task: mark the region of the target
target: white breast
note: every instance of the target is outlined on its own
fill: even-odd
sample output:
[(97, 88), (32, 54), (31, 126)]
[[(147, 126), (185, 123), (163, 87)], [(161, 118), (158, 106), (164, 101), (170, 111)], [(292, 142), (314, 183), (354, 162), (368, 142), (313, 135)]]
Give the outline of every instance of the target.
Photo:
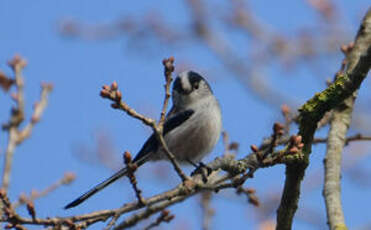
[[(192, 116), (179, 127), (171, 131), (165, 136), (165, 140), (170, 150), (181, 163), (190, 160), (194, 162), (199, 162), (204, 156), (212, 151), (220, 136), (222, 125), (220, 108), (216, 100), (212, 95), (212, 99), (208, 98), (198, 102), (199, 104), (192, 106), (195, 112)], [(167, 156), (160, 154), (162, 159)]]

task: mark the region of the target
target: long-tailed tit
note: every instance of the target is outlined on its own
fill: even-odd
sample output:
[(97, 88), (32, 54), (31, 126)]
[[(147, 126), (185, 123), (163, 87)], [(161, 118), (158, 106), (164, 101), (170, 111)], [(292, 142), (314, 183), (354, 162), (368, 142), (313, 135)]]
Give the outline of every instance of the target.
[[(198, 162), (208, 153), (212, 151), (220, 136), (222, 125), (222, 120), (220, 108), (218, 102), (214, 96), (210, 86), (204, 78), (197, 73), (192, 71), (186, 71), (179, 74), (173, 83), (172, 96), (173, 106), (166, 116), (163, 132), (164, 139), (170, 151), (175, 157), (178, 162), (185, 163)], [(163, 149), (153, 133), (144, 144), (140, 151), (132, 161), (139, 166), (148, 161), (165, 160), (167, 159)], [(127, 168), (123, 168), (107, 179), (94, 187), (64, 207), (66, 209), (75, 207), (116, 180), (127, 174)]]

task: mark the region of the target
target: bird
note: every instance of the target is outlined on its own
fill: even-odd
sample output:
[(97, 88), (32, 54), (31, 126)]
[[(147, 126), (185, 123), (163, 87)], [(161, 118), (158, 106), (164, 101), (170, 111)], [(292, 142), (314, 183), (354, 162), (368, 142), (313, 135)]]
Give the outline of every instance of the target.
[[(173, 106), (166, 115), (163, 130), (163, 137), (168, 148), (178, 162), (185, 164), (190, 164), (197, 165), (193, 162), (203, 163), (201, 161), (204, 156), (212, 151), (220, 137), (222, 126), (222, 116), (219, 103), (206, 79), (199, 74), (193, 71), (185, 71), (178, 74), (173, 83), (171, 97)], [(138, 167), (149, 161), (168, 160), (163, 148), (153, 133), (145, 142), (140, 150), (131, 162), (136, 164)], [(120, 170), (82, 195), (65, 206), (64, 208), (67, 209), (77, 206), (118, 179), (126, 175), (128, 171), (126, 167)]]

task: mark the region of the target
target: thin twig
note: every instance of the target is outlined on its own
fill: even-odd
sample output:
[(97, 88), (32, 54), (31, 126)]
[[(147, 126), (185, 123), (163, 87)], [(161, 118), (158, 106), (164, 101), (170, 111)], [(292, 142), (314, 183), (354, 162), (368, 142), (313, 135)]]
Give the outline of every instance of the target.
[(137, 112), (122, 100), (122, 95), (121, 91), (118, 90), (118, 86), (116, 82), (114, 82), (110, 85), (112, 86), (104, 85), (102, 90), (100, 92), (101, 97), (106, 98), (114, 102), (115, 103), (111, 104), (112, 108), (121, 110), (128, 114), (130, 116), (141, 121), (146, 125), (152, 127), (156, 124), (154, 120), (143, 115)]
[(14, 152), (17, 144), (19, 143), (18, 138), (18, 127), (24, 119), (24, 94), (23, 90), (24, 86), (24, 82), (22, 74), (22, 70), (26, 65), (26, 61), (19, 56), (17, 54), (9, 63), (13, 70), (15, 75), (15, 83), (17, 90), (17, 92), (13, 97), (16, 103), (16, 107), (12, 109), (11, 117), (9, 123), (3, 127), (9, 132), (8, 142), (5, 154), (5, 159), (2, 180), (2, 187), (6, 192), (9, 186), (10, 180), (10, 176)]
[[(47, 97), (50, 92), (53, 88), (48, 84), (43, 84), (40, 102), (34, 109), (34, 113), (32, 116), (31, 121), (27, 124), (23, 130), (19, 130), (19, 126), (24, 120), (25, 115), (24, 110), (25, 105), (24, 98), (24, 80), (22, 75), (22, 71), (27, 64), (26, 60), (17, 55), (10, 61), (9, 60), (9, 65), (12, 69), (15, 76), (14, 80), (10, 79), (6, 80), (7, 79), (2, 78), (2, 87), (7, 90), (14, 83), (16, 87), (16, 92), (11, 95), (15, 102), (16, 106), (12, 108), (10, 120), (7, 124), (3, 125), (3, 129), (8, 132), (8, 141), (5, 153), (4, 167), (2, 177), (2, 184), (1, 186), (4, 192), (6, 193), (9, 187), (10, 181), (10, 177), (12, 165), (13, 158), (16, 146), (22, 143), (25, 139), (29, 137), (34, 126), (39, 120), (46, 106), (47, 102)], [(0, 217), (5, 210), (6, 206), (7, 205), (0, 201)], [(19, 225), (19, 229), (23, 228)]]
[(189, 177), (185, 175), (175, 157), (171, 152), (168, 147), (164, 139), (163, 134), (163, 127), (165, 120), (165, 114), (167, 109), (168, 103), (170, 96), (170, 86), (172, 79), (171, 75), (174, 70), (175, 69), (173, 63), (174, 63), (174, 59), (175, 58), (171, 57), (163, 60), (164, 70), (165, 79), (166, 83), (165, 84), (165, 96), (162, 110), (160, 120), (157, 126), (152, 126), (153, 129), (155, 133), (156, 137), (164, 151), (165, 154), (172, 164), (175, 170), (179, 176), (182, 180), (184, 182), (189, 179)]
[[(174, 204), (182, 201), (194, 195), (208, 191), (217, 191), (225, 189), (234, 188), (242, 184), (249, 178), (251, 178), (253, 172), (260, 168), (272, 166), (274, 164), (265, 165), (257, 158), (255, 153), (252, 153), (239, 160), (235, 160), (233, 155), (230, 154), (214, 160), (207, 165), (213, 170), (208, 176), (207, 183), (204, 183), (203, 176), (199, 173), (195, 173), (190, 180), (193, 183), (181, 183), (175, 188), (154, 196), (144, 199), (147, 208), (141, 213), (135, 214), (116, 226), (118, 230), (123, 226), (132, 226), (138, 222)], [(41, 218), (25, 218), (20, 216), (14, 212), (11, 219), (7, 218), (1, 221), (22, 225), (24, 224), (46, 226), (61, 226), (80, 227), (85, 228), (92, 224), (112, 218), (109, 224), (109, 229), (114, 226), (116, 221), (121, 215), (137, 210), (142, 209), (144, 206), (137, 201), (129, 203), (120, 208), (111, 210), (102, 210), (78, 216), (65, 217), (61, 218), (57, 217), (43, 219)], [(274, 159), (280, 154), (269, 154), (268, 158), (274, 158), (270, 161), (276, 164), (283, 163), (287, 161), (293, 161), (296, 155), (288, 155), (280, 158), (279, 161)], [(217, 174), (221, 170), (228, 172), (225, 176), (221, 177)], [(252, 173), (244, 173), (249, 169)], [(238, 174), (242, 174), (242, 176), (235, 178)], [(224, 182), (233, 179), (231, 183)]]
[(174, 219), (174, 215), (170, 215), (170, 211), (166, 210), (163, 210), (160, 215), (156, 220), (156, 221), (152, 223), (148, 226), (145, 228), (143, 229), (148, 230), (158, 226), (162, 223), (164, 222), (168, 223), (172, 220)]
[(112, 219), (110, 221), (104, 229), (104, 230), (108, 230), (112, 228), (116, 223), (116, 222), (120, 216), (119, 214), (115, 214), (117, 215), (113, 215)]
[(61, 186), (70, 184), (75, 178), (75, 174), (74, 173), (66, 172), (63, 177), (53, 184), (46, 188), (40, 192), (34, 191), (32, 191), (30, 196), (28, 198), (26, 195), (22, 194), (17, 201), (12, 204), (12, 207), (16, 209), (19, 206), (27, 203), (27, 201), (34, 201), (39, 198), (44, 197), (51, 193)]
[(285, 120), (284, 127), (284, 132), (285, 130), (284, 134), (288, 135), (290, 130), (290, 126), (294, 120), (293, 117), (293, 116), (291, 112), (291, 108), (287, 105), (285, 104), (281, 106), (281, 110), (282, 114), (283, 115)]
[(138, 203), (142, 205), (143, 207), (145, 204), (145, 203), (144, 199), (141, 194), (143, 192), (138, 188), (137, 184), (137, 180), (134, 173), (136, 171), (137, 167), (137, 165), (132, 163), (131, 156), (131, 155), (127, 150), (124, 154), (124, 160), (127, 170), (127, 177), (128, 177), (131, 184), (138, 200)]
[(112, 83), (111, 86), (105, 85), (99, 94), (103, 97), (115, 102), (111, 106), (116, 109), (120, 109), (127, 113), (130, 116), (140, 120), (146, 125), (151, 127), (166, 156), (172, 164), (175, 170), (183, 182), (190, 179), (185, 175), (175, 157), (168, 148), (164, 139), (163, 134), (164, 117), (167, 109), (168, 101), (170, 97), (170, 86), (172, 78), (171, 79), (171, 74), (174, 70), (174, 59), (175, 58), (171, 57), (163, 60), (165, 78), (166, 82), (165, 87), (165, 97), (163, 107), (161, 113), (159, 124), (157, 126), (155, 120), (144, 116), (145, 115), (140, 114), (130, 107), (124, 102), (122, 100), (122, 93), (118, 90), (118, 86), (116, 82)]
[(184, 182), (188, 180), (190, 180), (190, 178), (186, 175), (185, 174), (180, 167), (179, 163), (177, 162), (175, 157), (170, 151), (167, 146), (163, 136), (158, 132), (156, 132), (156, 136), (160, 143), (163, 149), (165, 154), (172, 164), (175, 170), (179, 176), (182, 180)]
[(239, 149), (239, 143), (237, 142), (230, 142), (228, 133), (225, 131), (223, 131), (222, 134), (222, 138), (224, 150), (223, 153), (224, 155), (229, 154), (231, 154), (231, 151), (234, 151), (234, 154), (237, 154)]
[(215, 212), (213, 208), (212, 209), (210, 203), (211, 205), (212, 192), (209, 191), (201, 193), (200, 205), (202, 210), (202, 217), (203, 215), (202, 222), (202, 229), (205, 230), (209, 230), (210, 228), (211, 220), (214, 215)]
[(241, 186), (240, 186), (236, 189), (236, 193), (239, 194), (245, 194), (247, 197), (249, 203), (257, 207), (261, 206), (260, 205), (260, 202), (258, 198), (255, 194), (256, 194), (256, 191), (254, 189), (248, 188), (244, 188)]
[[(345, 145), (347, 145), (351, 142), (360, 141), (371, 141), (371, 136), (365, 136), (361, 134), (354, 134), (356, 135), (352, 135), (345, 138)], [(317, 137), (313, 139), (313, 144), (326, 143), (327, 143), (328, 139), (329, 138), (323, 138)]]
[(165, 59), (163, 61), (164, 68), (165, 84), (164, 86), (165, 90), (165, 95), (163, 104), (161, 112), (160, 119), (158, 123), (158, 126), (161, 127), (164, 125), (166, 112), (168, 105), (169, 100), (171, 95), (170, 92), (170, 87), (172, 80), (172, 74), (175, 68), (174, 65), (174, 57), (169, 57), (171, 58)]
[(54, 87), (50, 84), (44, 83), (40, 85), (42, 89), (41, 92), (41, 97), (39, 102), (35, 103), (34, 108), (33, 114), (30, 121), (25, 127), (24, 129), (19, 131), (17, 143), (20, 143), (31, 135), (31, 132), (35, 124), (40, 120), (43, 113), (47, 105), (48, 101), (48, 96)]
[(16, 107), (12, 109), (12, 112), (10, 120), (3, 128), (9, 132), (9, 136), (5, 156), (5, 160), (2, 181), (2, 187), (7, 191), (9, 186), (11, 169), (12, 165), (13, 156), (16, 146), (23, 142), (27, 138), (31, 135), (32, 129), (36, 123), (40, 120), (41, 116), (45, 109), (47, 105), (47, 98), (53, 87), (49, 84), (42, 84), (42, 89), (40, 102), (35, 105), (34, 112), (29, 123), (25, 127), (23, 130), (19, 130), (19, 125), (23, 122), (24, 118), (24, 108), (25, 104), (24, 99), (24, 82), (22, 74), (22, 70), (26, 65), (26, 61), (19, 56), (15, 56), (9, 63), (13, 70), (15, 74), (15, 79), (14, 81), (17, 88), (17, 93), (13, 94), (13, 98), (16, 103)]

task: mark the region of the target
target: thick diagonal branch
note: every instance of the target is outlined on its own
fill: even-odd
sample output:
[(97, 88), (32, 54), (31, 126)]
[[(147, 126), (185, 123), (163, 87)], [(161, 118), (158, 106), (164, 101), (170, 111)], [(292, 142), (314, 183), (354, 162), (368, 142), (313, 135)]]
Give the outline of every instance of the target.
[(332, 119), (330, 123), (330, 129), (328, 137), (326, 156), (324, 161), (325, 171), (325, 177), (323, 195), (325, 199), (328, 223), (331, 230), (340, 229), (347, 229), (345, 224), (341, 201), (341, 186), (340, 182), (341, 176), (341, 164), (343, 148), (346, 141), (345, 137), (349, 127), (355, 98), (355, 95), (345, 100), (343, 103), (334, 110)]
[(320, 93), (315, 94), (315, 96), (304, 104), (300, 109), (299, 126), (299, 133), (303, 138), (304, 147), (303, 152), (305, 156), (303, 162), (291, 164), (287, 164), (286, 169), (286, 179), (280, 205), (277, 214), (277, 225), (276, 229), (280, 229), (287, 230), (292, 228), (293, 218), (297, 209), (300, 193), (300, 186), (305, 174), (305, 170), (309, 163), (309, 156), (311, 152), (311, 148), (314, 134), (317, 127), (317, 124), (327, 111), (335, 108), (354, 93), (358, 89), (365, 78), (370, 68), (371, 62), (371, 9), (369, 9), (361, 25), (357, 34), (354, 46), (348, 57), (349, 63), (345, 73), (339, 75), (335, 82), (326, 89)]
[[(346, 134), (350, 125), (353, 108), (356, 97), (356, 93), (354, 93), (334, 110), (333, 117), (330, 124), (331, 126), (328, 137), (326, 157), (324, 162), (325, 166), (325, 177), (323, 195), (325, 199), (328, 223), (331, 230), (347, 229), (345, 224), (344, 215), (341, 202), (341, 164), (343, 148), (346, 143)], [(362, 49), (369, 49), (371, 38), (370, 40), (371, 35), (367, 36), (367, 32), (370, 33), (371, 17), (369, 11), (362, 24), (363, 29), (359, 30), (358, 35), (357, 46), (353, 48), (347, 57), (348, 67), (348, 71), (353, 70), (356, 66), (357, 62), (356, 61), (359, 56), (363, 55)]]

